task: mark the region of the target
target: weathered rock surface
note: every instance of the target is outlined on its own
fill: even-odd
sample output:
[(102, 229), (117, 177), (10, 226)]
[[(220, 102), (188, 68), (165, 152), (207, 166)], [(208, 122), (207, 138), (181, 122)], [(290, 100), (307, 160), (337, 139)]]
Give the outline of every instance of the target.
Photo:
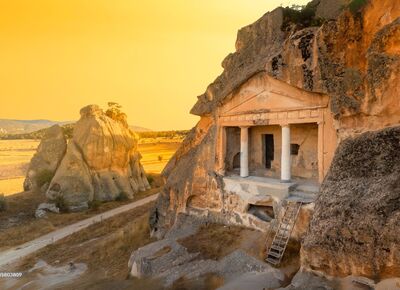
[(46, 212), (60, 213), (60, 210), (55, 204), (51, 203), (41, 203), (38, 207), (35, 212), (35, 217), (38, 218), (42, 218), (46, 216)]
[[(198, 99), (191, 112), (202, 117), (187, 137), (164, 171), (166, 185), (160, 195), (153, 216), (152, 229), (162, 234), (173, 224), (178, 213), (186, 212), (188, 208), (199, 208), (205, 211), (217, 211), (223, 215), (229, 197), (223, 190), (222, 178), (216, 170), (217, 124), (217, 108), (224, 102), (250, 78), (260, 73), (266, 74), (303, 90), (321, 93), (329, 96), (331, 112), (334, 116), (338, 140), (373, 130), (379, 130), (400, 123), (400, 44), (400, 2), (395, 0), (371, 0), (356, 9), (341, 8), (343, 1), (322, 1), (313, 1), (310, 7), (316, 13), (307, 22), (292, 19), (287, 9), (278, 8), (266, 14), (257, 21), (239, 31), (236, 44), (236, 52), (228, 55), (222, 64), (224, 71)], [(393, 266), (399, 263), (392, 244), (393, 226), (398, 226), (398, 216), (392, 214), (390, 219), (391, 233), (385, 223), (386, 213), (381, 213), (381, 206), (390, 208), (389, 204), (395, 204), (397, 199), (385, 189), (396, 184), (379, 173), (379, 178), (371, 177), (371, 182), (363, 184), (359, 178), (349, 178), (357, 183), (351, 186), (340, 179), (332, 179), (329, 186), (347, 194), (340, 200), (334, 196), (330, 202), (328, 197), (319, 202), (337, 209), (328, 216), (323, 214), (320, 207), (321, 221), (339, 226), (335, 221), (337, 214), (344, 212), (333, 203), (347, 200), (346, 209), (351, 205), (355, 207), (354, 216), (354, 222), (360, 221), (363, 228), (351, 224), (350, 229), (358, 231), (347, 233), (350, 239), (343, 241), (349, 244), (341, 244), (336, 235), (334, 241), (339, 242), (340, 248), (329, 243), (333, 247), (327, 252), (318, 252), (322, 263), (318, 264), (318, 256), (309, 253), (309, 259), (305, 257), (304, 264), (323, 269), (322, 264), (329, 260), (330, 267), (338, 266), (332, 273), (357, 273), (369, 275), (399, 272)], [(367, 153), (374, 162), (369, 172), (380, 172), (389, 156), (379, 160)], [(368, 228), (361, 218), (361, 211), (365, 216), (370, 210), (377, 220), (368, 219), (371, 223)], [(374, 202), (372, 207), (366, 207), (363, 197)], [(351, 196), (352, 187), (357, 187), (358, 197)], [(366, 249), (360, 257), (353, 256), (357, 247), (360, 252)], [(315, 234), (323, 230), (314, 222)], [(314, 21), (323, 15), (327, 18), (325, 22)], [(376, 255), (372, 246), (367, 249), (367, 245), (378, 245)], [(364, 243), (357, 246), (352, 236), (357, 234), (357, 242)], [(312, 245), (322, 246), (316, 242), (308, 241)], [(304, 229), (299, 230), (299, 235), (303, 237)], [(347, 226), (347, 220), (338, 218)], [(369, 263), (374, 259), (378, 259), (375, 264)], [(377, 238), (379, 232), (384, 238)], [(337, 252), (342, 253), (335, 258)]]
[(266, 14), (256, 22), (238, 31), (235, 53), (228, 55), (223, 62), (224, 72), (208, 87), (206, 92), (199, 97), (191, 112), (199, 116), (212, 115), (216, 108), (231, 92), (239, 87), (251, 77), (260, 72), (266, 72), (272, 76), (296, 87), (310, 91), (325, 93), (331, 97), (331, 108), (338, 121), (338, 126), (344, 136), (346, 130), (361, 131), (370, 128), (376, 129), (399, 122), (399, 89), (400, 76), (399, 72), (400, 54), (398, 47), (400, 28), (400, 2), (392, 0), (379, 1), (372, 0), (359, 10), (352, 12), (348, 9), (342, 10), (347, 1), (312, 1), (308, 6), (313, 7), (315, 16), (337, 20), (326, 21), (321, 27), (311, 25), (305, 28), (302, 22), (295, 23), (289, 16), (286, 9), (278, 8)]
[(46, 194), (51, 201), (61, 197), (70, 209), (81, 210), (88, 207), (88, 203), (94, 200), (107, 201), (116, 199), (119, 195), (123, 194), (130, 198), (138, 191), (143, 191), (150, 188), (148, 181), (140, 161), (141, 156), (137, 149), (137, 141), (133, 132), (129, 129), (125, 118), (118, 116), (108, 117), (97, 105), (91, 105), (81, 109), (81, 118), (76, 124), (74, 129), (73, 138), (69, 141), (66, 152), (58, 168)]
[[(329, 280), (322, 276), (318, 276), (312, 273), (300, 270), (293, 278), (291, 282), (288, 286), (284, 288), (279, 288), (275, 290), (326, 290), (343, 289), (337, 287), (338, 283)], [(360, 289), (358, 288), (352, 288), (355, 289)], [(345, 289), (347, 288), (342, 288)]]
[(400, 277), (400, 271), (400, 176), (400, 127), (395, 127), (376, 132), (365, 133), (358, 137), (348, 139), (342, 142), (337, 151), (330, 170), (322, 186), (320, 195), (316, 202), (315, 210), (309, 231), (305, 238), (302, 249), (302, 263), (305, 268), (323, 271), (333, 276), (357, 275), (369, 277), (378, 280), (387, 277)]
[(337, 18), (339, 16), (343, 9), (351, 0), (339, 0), (335, 1), (329, 0), (318, 0), (313, 2), (318, 2), (317, 8), (316, 11), (316, 17), (321, 18), (325, 20), (333, 20)]
[[(366, 131), (380, 129), (400, 122), (400, 85), (400, 54), (398, 41), (400, 28), (400, 2), (391, 0), (380, 1), (372, 0), (358, 10), (353, 12), (345, 8), (336, 19), (317, 24), (322, 26), (305, 25), (290, 19), (287, 10), (280, 8), (266, 14), (256, 22), (238, 31), (235, 53), (229, 55), (223, 62), (224, 72), (207, 89), (206, 93), (199, 97), (191, 112), (201, 116), (201, 120), (188, 136), (163, 172), (166, 179), (166, 186), (160, 197), (158, 204), (158, 229), (172, 225), (177, 212), (185, 211), (188, 205), (214, 210), (221, 210), (224, 202), (222, 179), (215, 170), (216, 130), (217, 107), (252, 76), (262, 72), (301, 89), (328, 94), (331, 100), (331, 109), (336, 118), (335, 125), (340, 140), (352, 135)], [(343, 1), (338, 0), (328, 5), (326, 1), (313, 1), (312, 6), (317, 14), (331, 9), (329, 5), (340, 6)]]
[(251, 256), (242, 250), (238, 249), (218, 260), (208, 259), (202, 259), (199, 253), (189, 253), (187, 249), (179, 243), (179, 239), (195, 234), (204, 221), (192, 216), (180, 215), (177, 221), (165, 236), (165, 238), (145, 246), (133, 252), (129, 261), (130, 275), (138, 278), (149, 277), (161, 280), (166, 287), (170, 286), (175, 282), (181, 278), (190, 279), (198, 279), (207, 274), (213, 274), (223, 277), (226, 285), (223, 289), (241, 289), (233, 287), (236, 285), (241, 285), (250, 279), (256, 277), (258, 283), (254, 283), (255, 288), (248, 284), (246, 289), (261, 289), (268, 286), (275, 288), (280, 287), (283, 283), (285, 276), (283, 272)]
[[(38, 189), (44, 185), (48, 181), (50, 181), (61, 161), (61, 160), (65, 153), (67, 145), (66, 139), (60, 126), (59, 125), (55, 125), (47, 129), (45, 134), (38, 147), (37, 151), (34, 156), (33, 156), (29, 165), (26, 178), (24, 182), (24, 190)], [(38, 182), (43, 182), (43, 184), (38, 184)], [(50, 180), (46, 180), (47, 177)]]

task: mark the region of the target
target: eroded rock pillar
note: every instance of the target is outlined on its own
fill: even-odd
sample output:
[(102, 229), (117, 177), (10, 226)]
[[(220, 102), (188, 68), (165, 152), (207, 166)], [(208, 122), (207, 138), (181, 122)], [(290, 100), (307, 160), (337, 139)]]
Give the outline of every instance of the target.
[(248, 162), (248, 127), (240, 127), (241, 129), (241, 133), (240, 137), (241, 141), (240, 158), (240, 176), (243, 177), (248, 177), (249, 175)]
[(287, 124), (281, 126), (282, 128), (282, 138), (281, 159), (281, 181), (284, 182), (290, 182), (291, 178), (291, 166), (290, 145), (290, 126)]

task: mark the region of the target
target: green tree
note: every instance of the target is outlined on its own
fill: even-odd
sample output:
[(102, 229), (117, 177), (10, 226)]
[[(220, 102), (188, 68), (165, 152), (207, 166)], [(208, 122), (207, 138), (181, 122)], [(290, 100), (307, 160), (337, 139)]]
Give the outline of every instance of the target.
[(108, 102), (108, 108), (105, 113), (106, 113), (106, 115), (112, 119), (120, 122), (128, 129), (127, 116), (125, 113), (123, 113), (121, 109), (122, 107), (121, 105), (115, 102)]

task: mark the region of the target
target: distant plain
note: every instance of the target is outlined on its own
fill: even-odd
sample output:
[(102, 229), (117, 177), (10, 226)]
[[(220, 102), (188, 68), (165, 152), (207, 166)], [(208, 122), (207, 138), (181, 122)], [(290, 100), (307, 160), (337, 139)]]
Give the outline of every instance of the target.
[[(39, 140), (0, 140), (0, 194), (3, 193), (7, 195), (18, 193), (23, 191), (23, 183), (28, 165), (40, 142)], [(176, 139), (157, 138), (141, 139), (138, 148), (142, 156), (142, 160), (141, 161), (146, 173), (160, 173), (179, 146), (181, 141)]]

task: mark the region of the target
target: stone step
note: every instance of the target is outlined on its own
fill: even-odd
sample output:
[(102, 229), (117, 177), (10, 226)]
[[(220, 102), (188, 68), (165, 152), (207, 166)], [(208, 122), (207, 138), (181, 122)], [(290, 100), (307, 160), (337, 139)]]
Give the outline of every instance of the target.
[(319, 185), (309, 184), (298, 184), (295, 189), (295, 190), (307, 193), (312, 193), (317, 194), (319, 191)]
[(287, 200), (305, 201), (303, 202), (312, 202), (316, 199), (317, 195), (316, 193), (313, 193), (301, 191), (296, 190), (296, 191), (291, 192), (289, 198), (288, 196)]

